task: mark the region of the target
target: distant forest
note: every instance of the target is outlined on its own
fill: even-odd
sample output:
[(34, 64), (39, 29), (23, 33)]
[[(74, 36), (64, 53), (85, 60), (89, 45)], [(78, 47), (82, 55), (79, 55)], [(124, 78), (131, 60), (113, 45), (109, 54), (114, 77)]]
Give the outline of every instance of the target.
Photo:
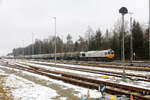
[[(121, 22), (119, 19), (115, 24), (113, 28), (114, 29), (109, 30), (107, 29), (105, 33), (102, 33), (99, 27), (95, 32), (90, 26), (85, 33), (85, 37), (79, 36), (79, 39), (74, 42), (73, 42), (71, 34), (68, 34), (68, 35), (65, 42), (58, 36), (56, 37), (57, 41), (57, 47), (56, 45), (57, 50), (57, 53), (70, 52), (81, 51), (85, 51), (100, 50), (111, 49), (115, 51), (116, 60), (121, 58), (121, 45), (122, 37), (121, 26)], [(149, 47), (149, 30), (147, 26), (147, 28), (143, 28), (138, 21), (134, 20), (132, 26), (133, 42), (133, 52), (137, 53), (136, 54), (136, 59), (148, 59)], [(13, 55), (15, 56), (22, 55), (43, 54), (54, 53), (55, 45), (55, 37), (53, 36), (43, 40), (36, 39), (33, 44), (31, 44), (27, 46), (24, 48), (14, 48), (12, 52)], [(125, 22), (125, 55), (126, 59), (130, 59), (130, 44), (131, 40), (129, 39), (131, 38), (130, 29), (128, 22)]]

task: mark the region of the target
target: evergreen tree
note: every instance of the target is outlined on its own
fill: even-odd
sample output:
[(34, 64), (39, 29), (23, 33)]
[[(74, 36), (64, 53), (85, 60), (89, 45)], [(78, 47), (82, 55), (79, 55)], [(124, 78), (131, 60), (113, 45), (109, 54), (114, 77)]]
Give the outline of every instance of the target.
[(102, 34), (99, 28), (96, 32), (95, 39), (95, 41), (96, 45), (95, 43), (96, 48), (95, 46), (96, 50), (98, 50), (103, 49), (101, 48), (102, 46)]
[(72, 52), (73, 50), (73, 43), (72, 38), (70, 34), (68, 34), (67, 39), (67, 50), (68, 52)]
[(143, 42), (144, 37), (143, 39), (143, 33), (142, 28), (139, 23), (140, 22), (136, 22), (134, 19), (132, 32), (133, 36), (133, 51), (136, 53), (136, 57), (140, 58), (144, 57), (143, 56), (142, 52), (143, 54), (143, 49), (144, 45), (143, 47), (144, 41)]

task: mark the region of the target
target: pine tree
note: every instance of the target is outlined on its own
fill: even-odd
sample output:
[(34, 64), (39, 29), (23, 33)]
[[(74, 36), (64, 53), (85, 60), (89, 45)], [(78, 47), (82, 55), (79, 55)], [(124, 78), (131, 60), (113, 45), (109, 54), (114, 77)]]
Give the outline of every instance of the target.
[(132, 32), (133, 36), (133, 52), (137, 53), (136, 54), (137, 59), (138, 58), (142, 58), (143, 56), (142, 52), (143, 54), (143, 49), (144, 45), (143, 47), (144, 41), (143, 42), (144, 37), (143, 39), (143, 33), (142, 28), (139, 23), (140, 22), (136, 22), (134, 19)]

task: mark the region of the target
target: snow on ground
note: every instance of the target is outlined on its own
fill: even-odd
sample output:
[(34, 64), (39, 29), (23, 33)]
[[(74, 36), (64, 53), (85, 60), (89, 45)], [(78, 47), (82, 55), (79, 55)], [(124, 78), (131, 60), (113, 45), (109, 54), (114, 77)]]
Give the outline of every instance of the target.
[[(105, 76), (101, 74), (94, 74), (94, 73), (89, 73), (89, 72), (75, 71), (75, 70), (71, 70), (71, 69), (65, 69), (65, 68), (56, 68), (56, 67), (50, 67), (50, 66), (46, 66), (46, 65), (39, 65), (40, 64), (26, 63), (27, 65), (32, 65), (32, 66), (35, 66), (40, 68), (43, 68), (48, 70), (52, 70), (52, 71), (62, 71), (67, 73), (69, 72), (69, 73), (77, 74), (77, 75), (83, 75), (89, 78), (93, 78), (98, 80), (102, 80), (102, 81), (110, 81), (110, 82), (114, 80), (112, 80), (112, 76), (109, 76), (109, 78), (106, 78), (106, 79), (101, 78), (102, 76)], [(24, 64), (23, 62), (22, 64)], [(25, 65), (23, 65), (25, 67)], [(27, 68), (28, 66), (26, 66)], [(120, 79), (120, 78), (117, 78)], [(20, 62), (21, 63), (21, 62)], [(20, 64), (21, 65), (21, 64)]]
[(51, 98), (58, 96), (58, 95), (55, 90), (50, 89), (50, 88), (39, 85), (34, 83), (30, 81), (17, 76), (12, 74), (11, 74), (6, 78), (4, 80), (5, 84), (3, 84), (4, 86), (5, 87), (10, 89), (10, 92), (14, 99), (15, 100), (51, 100)]
[(9, 75), (5, 73), (6, 72), (0, 69), (0, 75)]
[[(63, 71), (62, 70), (65, 72), (68, 72), (80, 75), (86, 75), (91, 77), (95, 79), (97, 79), (102, 81), (106, 81), (113, 82), (113, 80), (111, 79), (104, 79), (100, 77), (103, 76), (103, 75), (91, 73), (78, 71), (72, 70), (61, 68), (57, 68), (44, 65), (35, 64), (31, 63), (27, 63), (27, 64), (32, 65), (43, 68), (51, 70)], [(121, 81), (116, 83), (121, 84), (135, 87), (147, 89), (150, 89), (150, 84), (147, 84), (147, 85), (143, 82), (139, 83), (141, 82), (138, 82), (138, 85), (131, 83), (129, 83)], [(68, 64), (64, 64), (62, 65), (67, 65), (70, 66)], [(52, 64), (54, 64), (53, 62)]]
[[(21, 100), (19, 99), (24, 100), (52, 100), (48, 98), (52, 98), (55, 97), (59, 94), (56, 93), (56, 91), (46, 87), (38, 85), (32, 82), (25, 79), (24, 79), (12, 74), (13, 75), (10, 75), (6, 80), (5, 78), (6, 84), (5, 86), (8, 87), (6, 86), (13, 88), (11, 91), (12, 95), (14, 96), (15, 100)], [(25, 71), (20, 72), (23, 74), (29, 75), (33, 77), (40, 79), (38, 80), (43, 80), (47, 81), (47, 84), (49, 84), (53, 83), (58, 85), (65, 89), (69, 89), (70, 88), (77, 92), (77, 93), (73, 95), (76, 96), (80, 98), (82, 95), (87, 94), (88, 89), (87, 88), (83, 88), (75, 85), (70, 85), (72, 84), (65, 83), (62, 81), (60, 81), (48, 78), (49, 77), (39, 75)], [(89, 89), (90, 97), (91, 98), (97, 98), (101, 97), (101, 93), (96, 90), (93, 90)], [(0, 68), (5, 68), (9, 70), (11, 70), (12, 69), (4, 66), (0, 66)], [(61, 99), (59, 100), (66, 100), (67, 97), (61, 97)], [(19, 71), (16, 69), (14, 69), (14, 71)]]
[[(48, 81), (47, 85), (48, 84), (51, 83), (51, 82), (55, 84), (61, 85), (62, 87), (65, 86), (64, 90), (65, 89), (72, 88), (73, 89), (78, 92), (80, 92), (78, 94), (74, 94), (74, 95), (79, 97), (80, 99), (81, 95), (86, 94), (87, 94), (88, 89), (86, 88), (81, 87), (74, 85), (66, 83), (65, 83), (62, 81), (51, 79), (45, 76), (43, 76), (35, 74), (29, 72), (25, 72), (25, 71), (22, 73), (26, 74), (39, 78), (39, 79), (43, 79)], [(90, 94), (90, 98), (96, 98), (101, 97), (101, 95), (97, 90), (93, 90), (89, 89)]]
[(66, 97), (62, 97), (59, 99), (63, 100), (67, 100), (67, 98)]
[(0, 61), (3, 62), (9, 62), (9, 64), (13, 64), (18, 60), (6, 59), (1, 59)]
[[(65, 64), (61, 64), (57, 63), (56, 65), (59, 65), (71, 67), (84, 68), (92, 69), (97, 70), (109, 71), (114, 72), (121, 72), (122, 74), (122, 69), (108, 68), (95, 67), (91, 66), (87, 66), (77, 65)], [(142, 71), (136, 71), (130, 70), (126, 70), (126, 73), (140, 75), (144, 75), (145, 76), (146, 75), (150, 75), (150, 72)], [(54, 64), (56, 63), (46, 62), (32, 61), (29, 62), (36, 62), (46, 64)]]
[(4, 73), (4, 71), (0, 69), (0, 74), (3, 73)]
[[(57, 71), (55, 70), (59, 71), (68, 72), (72, 73), (85, 75), (94, 76), (100, 76), (100, 75), (86, 72), (77, 71), (63, 68), (49, 67), (51, 66), (37, 64), (29, 63), (25, 63), (28, 65), (36, 66), (40, 68), (51, 69), (49, 70)], [(24, 64), (23, 62), (22, 64)], [(21, 64), (20, 63), (20, 65), (21, 65)]]

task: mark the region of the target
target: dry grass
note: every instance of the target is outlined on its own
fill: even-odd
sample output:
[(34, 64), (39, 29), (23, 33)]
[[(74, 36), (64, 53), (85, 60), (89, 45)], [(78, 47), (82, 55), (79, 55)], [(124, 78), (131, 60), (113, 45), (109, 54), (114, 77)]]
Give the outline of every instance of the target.
[(3, 86), (4, 82), (5, 81), (1, 80), (7, 76), (1, 75), (0, 76), (0, 100), (13, 100), (12, 97), (7, 95), (7, 92), (9, 92), (5, 90)]

